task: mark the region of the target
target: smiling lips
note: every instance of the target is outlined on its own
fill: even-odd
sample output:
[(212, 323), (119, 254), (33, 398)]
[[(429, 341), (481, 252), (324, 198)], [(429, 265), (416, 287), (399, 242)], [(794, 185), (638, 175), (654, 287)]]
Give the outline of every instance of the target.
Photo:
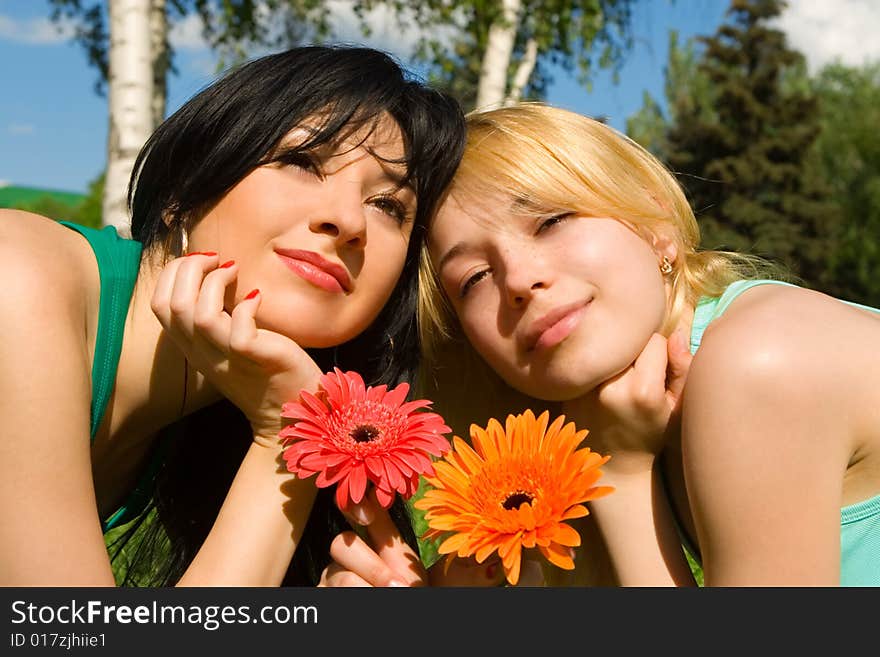
[(327, 260), (315, 252), (299, 250), (277, 249), (276, 253), (285, 265), (297, 275), (316, 286), (330, 292), (343, 293), (351, 291), (351, 280), (346, 269), (342, 266)]
[(534, 322), (527, 331), (524, 340), (527, 352), (532, 352), (553, 347), (560, 343), (574, 331), (591, 299), (557, 307)]

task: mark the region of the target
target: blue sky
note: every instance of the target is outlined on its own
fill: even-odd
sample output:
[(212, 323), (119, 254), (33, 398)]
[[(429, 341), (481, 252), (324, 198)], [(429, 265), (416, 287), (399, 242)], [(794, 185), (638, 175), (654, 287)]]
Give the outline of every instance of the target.
[[(106, 99), (94, 93), (95, 70), (88, 68), (84, 52), (48, 26), (49, 5), (46, 0), (0, 0), (0, 183), (84, 192), (89, 184), (104, 168), (107, 126)], [(635, 43), (615, 85), (608, 73), (598, 73), (591, 91), (580, 86), (574, 78), (560, 72), (548, 95), (549, 102), (590, 115), (603, 115), (616, 128), (625, 130), (626, 119), (641, 107), (644, 90), (661, 100), (669, 28), (677, 29), (682, 37), (712, 33), (723, 20), (729, 0), (640, 0), (633, 24)], [(874, 33), (880, 25), (880, 0), (795, 0), (783, 23), (792, 43), (810, 51), (813, 68), (835, 56), (863, 59), (877, 56)], [(173, 38), (177, 45), (178, 75), (169, 77), (168, 113), (212, 80), (216, 59), (200, 42), (194, 23), (177, 26)], [(383, 48), (383, 29), (378, 29), (372, 45)], [(864, 30), (865, 38), (860, 40), (854, 32)]]

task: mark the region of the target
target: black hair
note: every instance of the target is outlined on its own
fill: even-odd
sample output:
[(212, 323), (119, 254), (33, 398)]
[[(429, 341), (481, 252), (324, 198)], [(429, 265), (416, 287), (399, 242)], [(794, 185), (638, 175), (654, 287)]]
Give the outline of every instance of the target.
[[(364, 332), (342, 346), (308, 351), (324, 372), (336, 367), (358, 371), (369, 385), (414, 383), (420, 354), (416, 318), (419, 252), (429, 220), (453, 176), (464, 149), (465, 124), (461, 108), (453, 98), (409, 77), (401, 66), (386, 53), (358, 46), (303, 46), (256, 59), (235, 69), (196, 95), (158, 127), (136, 159), (129, 190), (133, 238), (142, 242), (145, 255), (170, 244), (181, 224), (188, 226), (254, 169), (272, 160), (284, 136), (306, 121), (317, 130), (306, 141), (292, 148), (305, 151), (323, 144), (333, 144), (360, 127), (371, 128), (387, 114), (400, 128), (404, 144), (405, 183), (413, 187), (417, 201), (414, 225), (402, 274), (384, 309)], [(171, 585), (180, 577), (208, 534), (253, 435), (243, 414), (226, 400), (185, 417), (163, 431), (157, 448), (166, 451), (156, 478), (155, 491), (147, 510), (112, 544), (114, 560), (121, 557), (129, 563), (121, 585)], [(333, 503), (333, 489), (321, 489), (317, 497), (284, 584), (313, 586), (329, 561), (329, 545), (335, 535), (349, 526)], [(397, 498), (391, 513), (408, 544), (418, 549), (405, 505)]]

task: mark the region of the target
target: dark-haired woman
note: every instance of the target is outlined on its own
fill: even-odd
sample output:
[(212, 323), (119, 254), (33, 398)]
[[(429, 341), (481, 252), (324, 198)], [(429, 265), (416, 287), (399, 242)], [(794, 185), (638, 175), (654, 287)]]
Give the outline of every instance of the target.
[[(413, 378), (418, 352), (414, 321), (419, 247), (426, 222), (453, 173), (463, 147), (463, 118), (456, 102), (411, 79), (386, 54), (365, 48), (312, 46), (263, 57), (234, 70), (190, 100), (155, 131), (136, 162), (129, 193), (133, 240), (121, 239), (111, 227), (98, 232), (17, 211), (1, 211), (0, 270), (8, 283), (0, 302), (0, 494), (0, 582), (4, 585), (103, 585), (143, 583), (158, 585), (266, 585), (315, 583), (339, 516), (310, 480), (296, 480), (279, 466), (280, 407), (303, 390), (315, 390), (320, 373), (336, 366), (359, 371), (369, 383), (391, 385)], [(125, 562), (115, 578), (103, 535), (115, 529), (110, 553)]]

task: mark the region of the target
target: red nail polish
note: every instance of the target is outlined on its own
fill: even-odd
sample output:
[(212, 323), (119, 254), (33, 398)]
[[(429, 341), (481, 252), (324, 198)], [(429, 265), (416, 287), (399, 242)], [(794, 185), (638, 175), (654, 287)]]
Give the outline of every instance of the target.
[(259, 293), (259, 289), (255, 289), (250, 292), (244, 297), (244, 300), (247, 300), (255, 298)]
[(234, 265), (235, 264), (235, 260), (230, 260), (226, 262), (225, 262), (218, 267), (220, 268), (228, 268)]
[(207, 256), (214, 256), (218, 255), (217, 252), (211, 251), (207, 251), (205, 252), (201, 252), (202, 255)]

